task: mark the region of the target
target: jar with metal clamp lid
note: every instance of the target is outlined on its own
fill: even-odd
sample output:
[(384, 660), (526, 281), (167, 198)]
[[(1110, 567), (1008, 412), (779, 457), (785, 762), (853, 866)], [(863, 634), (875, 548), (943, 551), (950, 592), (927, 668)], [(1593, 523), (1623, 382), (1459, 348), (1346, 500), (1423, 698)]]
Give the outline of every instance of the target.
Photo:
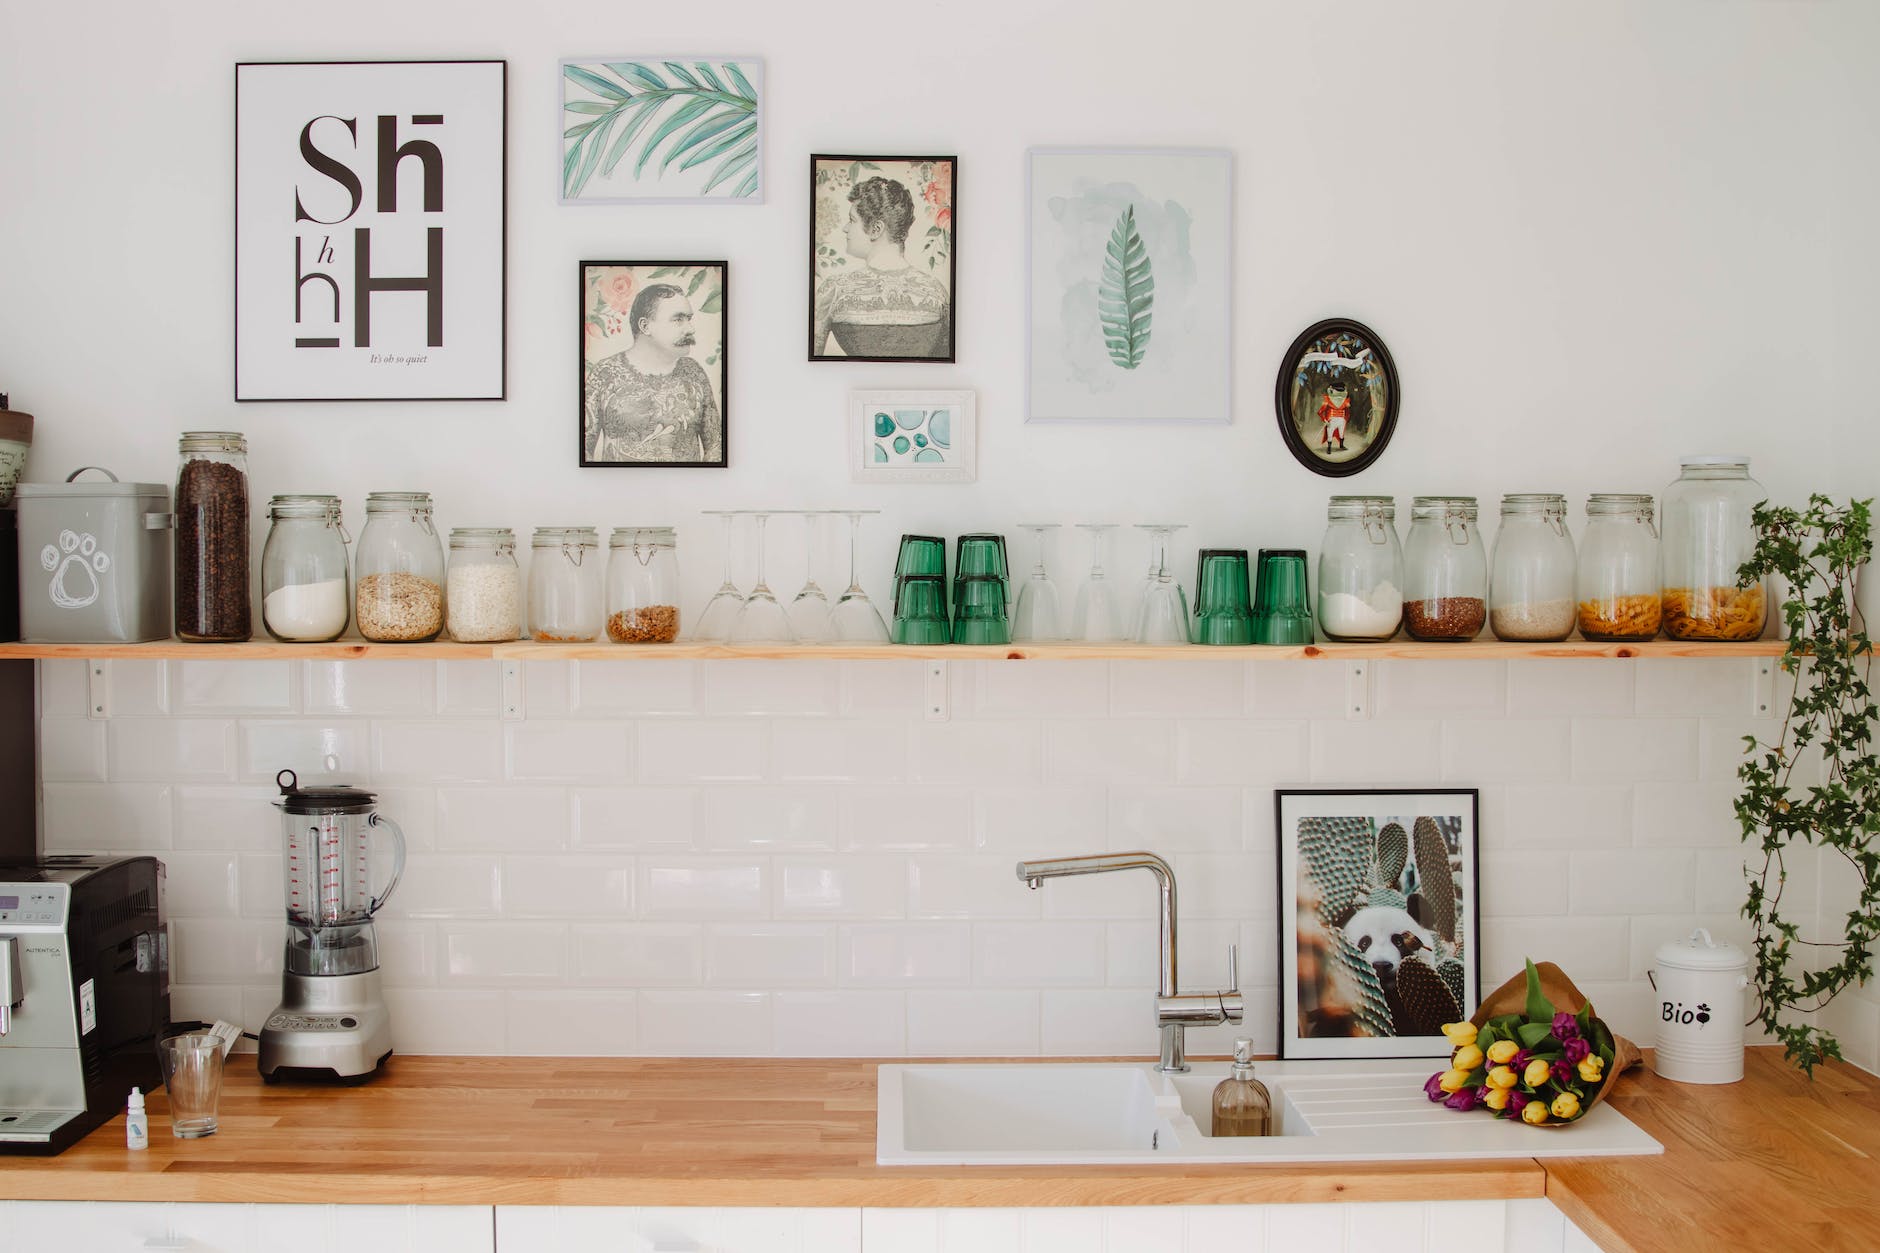
[(1477, 527), (1478, 503), (1475, 497), (1449, 496), (1420, 496), (1413, 499), (1412, 523), (1405, 546), (1404, 571), (1404, 628), (1412, 638), (1424, 641), (1468, 641), (1478, 634), (1486, 621), (1487, 562)]
[(597, 529), (593, 527), (538, 527), (533, 534), (529, 584), (529, 619), (531, 638), (540, 642), (587, 642), (597, 639), (605, 616)]
[(607, 584), (607, 634), (614, 643), (670, 643), (677, 638), (680, 626), (680, 580), (675, 531), (669, 527), (619, 527), (611, 534)]
[(433, 521), (431, 496), (423, 492), (373, 492), (367, 497), (367, 519), (359, 540), (356, 570), (355, 617), (361, 636), (376, 642), (423, 642), (437, 638), (444, 626), (445, 560)]
[(1661, 601), (1658, 574), (1658, 538), (1651, 496), (1638, 494), (1593, 494), (1586, 503), (1587, 523), (1580, 549), (1576, 591), (1578, 627), (1585, 639), (1596, 641), (1638, 641), (1654, 639), (1661, 624)]
[(453, 639), (468, 642), (505, 642), (517, 639), (521, 633), (522, 605), (521, 575), (515, 559), (515, 537), (511, 528), (454, 528), (450, 534), (450, 553), (446, 592), (448, 630)]
[(262, 553), (263, 619), (265, 630), (275, 639), (290, 642), (327, 642), (342, 635), (351, 617), (351, 599), (347, 546), (352, 541), (342, 525), (340, 500), (332, 495), (275, 495), (269, 503), (270, 528)]
[(1575, 551), (1566, 523), (1566, 498), (1558, 493), (1506, 494), (1501, 503), (1501, 519), (1495, 540), (1490, 585), (1490, 626), (1497, 638), (1510, 641), (1547, 642), (1564, 640), (1575, 627)]
[(1329, 639), (1341, 641), (1380, 641), (1390, 639), (1397, 631), (1403, 614), (1403, 556), (1394, 523), (1396, 503), (1388, 496), (1332, 496), (1327, 507), (1327, 525), (1319, 558), (1319, 625)]

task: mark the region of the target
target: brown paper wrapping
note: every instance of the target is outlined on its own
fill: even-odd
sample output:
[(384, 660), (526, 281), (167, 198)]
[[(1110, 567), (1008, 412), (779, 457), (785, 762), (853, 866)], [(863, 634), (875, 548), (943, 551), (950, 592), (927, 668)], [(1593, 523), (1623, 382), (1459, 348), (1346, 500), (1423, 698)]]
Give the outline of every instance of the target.
[[(1527, 979), (1525, 969), (1485, 997), (1469, 1020), (1480, 1030), (1488, 1019), (1508, 1014), (1520, 1015), (1525, 1020), (1527, 1001)], [(1541, 990), (1558, 1011), (1576, 1014), (1589, 1002), (1556, 963), (1540, 962), (1535, 964)], [(1589, 1109), (1604, 1100), (1621, 1074), (1627, 1069), (1642, 1062), (1642, 1052), (1633, 1042), (1614, 1033), (1614, 1057), (1604, 1076), (1601, 1086), (1582, 1103), (1583, 1110)], [(1544, 1127), (1565, 1127), (1571, 1123), (1553, 1121), (1540, 1125)]]

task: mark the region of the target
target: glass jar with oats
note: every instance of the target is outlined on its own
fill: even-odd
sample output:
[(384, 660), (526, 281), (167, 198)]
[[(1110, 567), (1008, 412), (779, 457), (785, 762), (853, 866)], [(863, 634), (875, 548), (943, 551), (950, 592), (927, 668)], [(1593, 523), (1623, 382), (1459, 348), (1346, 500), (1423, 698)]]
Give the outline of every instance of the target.
[(612, 642), (633, 644), (670, 643), (678, 637), (680, 622), (680, 580), (675, 531), (669, 527), (617, 527), (611, 534), (607, 584), (607, 633)]
[(1658, 634), (1662, 618), (1658, 567), (1659, 536), (1654, 521), (1654, 501), (1648, 494), (1592, 494), (1586, 504), (1587, 526), (1582, 539), (1576, 593), (1578, 626), (1584, 638), (1594, 641), (1619, 642), (1650, 640)]
[(1661, 543), (1661, 590), (1663, 630), (1672, 639), (1742, 641), (1759, 639), (1767, 617), (1767, 592), (1761, 581), (1739, 587), (1737, 570), (1753, 553), (1756, 541), (1752, 510), (1767, 497), (1764, 488), (1750, 477), (1747, 457), (1704, 456), (1683, 458), (1681, 475), (1663, 494)]

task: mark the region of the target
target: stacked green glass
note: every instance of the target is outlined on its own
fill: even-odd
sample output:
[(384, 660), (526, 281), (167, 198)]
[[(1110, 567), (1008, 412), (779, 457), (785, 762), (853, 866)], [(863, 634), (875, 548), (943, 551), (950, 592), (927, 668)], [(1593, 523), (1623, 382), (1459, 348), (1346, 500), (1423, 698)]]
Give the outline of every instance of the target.
[(950, 642), (950, 626), (947, 607), (945, 539), (938, 537), (905, 534), (901, 539), (896, 568), (891, 639), (894, 644), (945, 644)]
[(1261, 549), (1258, 558), (1253, 612), (1256, 642), (1269, 645), (1296, 645), (1313, 643), (1314, 638), (1313, 619), (1309, 608), (1305, 551), (1301, 549)]
[(1195, 643), (1206, 645), (1247, 645), (1255, 642), (1254, 618), (1250, 604), (1248, 554), (1245, 549), (1202, 549), (1198, 555)]
[(1008, 613), (1008, 569), (1004, 536), (996, 534), (978, 533), (959, 536), (955, 566), (953, 643), (1007, 645), (1011, 640)]

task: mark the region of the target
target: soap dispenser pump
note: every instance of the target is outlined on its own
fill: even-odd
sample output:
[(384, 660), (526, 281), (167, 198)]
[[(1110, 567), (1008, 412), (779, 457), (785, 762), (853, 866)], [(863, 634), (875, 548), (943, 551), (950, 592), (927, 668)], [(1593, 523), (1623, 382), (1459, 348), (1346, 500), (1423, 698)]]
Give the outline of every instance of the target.
[(1214, 1089), (1212, 1104), (1212, 1135), (1216, 1137), (1243, 1136), (1265, 1136), (1271, 1134), (1271, 1097), (1266, 1085), (1254, 1077), (1253, 1042), (1249, 1037), (1236, 1038), (1232, 1073)]

